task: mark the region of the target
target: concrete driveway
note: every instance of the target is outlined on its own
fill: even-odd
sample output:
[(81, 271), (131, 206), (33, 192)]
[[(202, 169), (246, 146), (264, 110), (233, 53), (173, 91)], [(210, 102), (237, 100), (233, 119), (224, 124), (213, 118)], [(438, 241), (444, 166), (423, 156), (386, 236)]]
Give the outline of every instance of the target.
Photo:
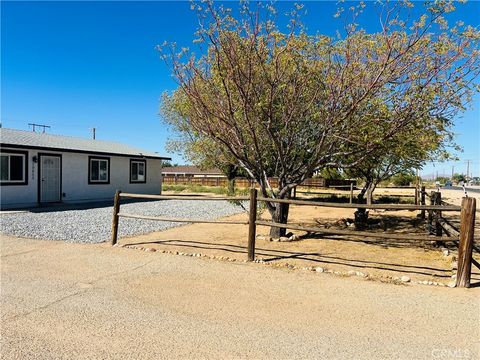
[(109, 247), (105, 245), (85, 245), (22, 239), (3, 236), (1, 240), (1, 273), (2, 359), (168, 359), (172, 358), (193, 359), (264, 359), (479, 359), (479, 289), (455, 289), (424, 286), (394, 285), (322, 274), (275, 269), (257, 264), (234, 263)]

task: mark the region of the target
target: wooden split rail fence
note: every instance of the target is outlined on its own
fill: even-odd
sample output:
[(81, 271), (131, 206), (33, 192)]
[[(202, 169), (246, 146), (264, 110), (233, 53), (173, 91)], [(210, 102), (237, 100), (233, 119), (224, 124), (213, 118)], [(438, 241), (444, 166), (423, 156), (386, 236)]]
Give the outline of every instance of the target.
[[(441, 205), (441, 200), (432, 195), (436, 200), (431, 205), (419, 204), (415, 205), (405, 204), (359, 204), (331, 203), (305, 200), (277, 199), (259, 197), (257, 189), (251, 188), (249, 196), (235, 197), (181, 196), (159, 195), (151, 195), (116, 192), (114, 199), (112, 229), (112, 246), (117, 243), (118, 237), (119, 217), (159, 221), (194, 223), (203, 223), (229, 225), (249, 225), (247, 252), (247, 259), (252, 262), (255, 258), (256, 226), (263, 226), (289, 229), (329, 235), (350, 236), (399, 240), (429, 242), (434, 241), (439, 243), (452, 241), (459, 242), (457, 280), (456, 287), (470, 287), (471, 265), (476, 262), (472, 257), (473, 248), (476, 204), (475, 198), (463, 198), (462, 206), (446, 205)], [(432, 219), (444, 226), (448, 226), (448, 221), (440, 216), (442, 212), (461, 212), (461, 224), (458, 235), (452, 236), (451, 232), (448, 237), (441, 237), (442, 231), (430, 231), (430, 235), (425, 236), (371, 232), (365, 231), (330, 229), (291, 223), (285, 224), (257, 219), (257, 210), (259, 202), (281, 203), (294, 205), (356, 209), (360, 208), (369, 209), (398, 210), (415, 210), (423, 213), (428, 212)], [(126, 213), (121, 211), (121, 198), (129, 198), (162, 200), (231, 201), (249, 201), (249, 221), (209, 220), (203, 219), (175, 218), (159, 216), (148, 216)]]

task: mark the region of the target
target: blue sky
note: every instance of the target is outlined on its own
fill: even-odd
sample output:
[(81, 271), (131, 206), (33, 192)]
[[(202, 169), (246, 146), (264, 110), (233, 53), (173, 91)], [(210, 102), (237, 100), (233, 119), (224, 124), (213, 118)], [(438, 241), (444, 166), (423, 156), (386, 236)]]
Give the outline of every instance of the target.
[[(195, 17), (188, 2), (9, 2), (1, 1), (1, 120), (4, 128), (28, 129), (27, 123), (40, 123), (52, 126), (51, 133), (86, 137), (91, 136), (90, 128), (97, 127), (97, 138), (122, 142), (167, 155), (164, 146), (170, 134), (158, 115), (160, 97), (163, 91), (176, 89), (169, 70), (161, 60), (155, 46), (165, 41), (175, 41), (181, 46), (192, 46), (193, 34), (196, 28)], [(472, 109), (456, 120), (455, 131), (458, 135), (458, 142), (465, 150), (458, 163), (428, 164), (421, 174), (450, 174), (452, 164), (458, 172), (466, 172), (465, 159), (471, 160), (470, 169), (475, 176), (480, 176), (480, 97), (476, 96)], [(316, 2), (305, 2), (306, 14), (304, 21), (310, 32), (333, 34), (341, 24), (333, 18), (337, 5), (334, 1)], [(480, 2), (470, 2), (460, 8), (453, 16), (475, 26), (479, 25)], [(377, 27), (376, 14), (369, 12), (364, 18), (366, 28), (371, 31)], [(283, 2), (276, 5), (282, 11), (290, 8), (293, 3)], [(173, 155), (174, 162), (184, 163), (180, 157)], [(229, 2), (233, 8), (237, 2)]]

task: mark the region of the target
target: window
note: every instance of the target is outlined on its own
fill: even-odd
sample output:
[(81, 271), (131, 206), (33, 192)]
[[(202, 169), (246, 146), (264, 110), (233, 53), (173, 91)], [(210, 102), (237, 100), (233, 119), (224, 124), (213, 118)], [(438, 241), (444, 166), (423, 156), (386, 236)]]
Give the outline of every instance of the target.
[(146, 181), (146, 161), (144, 160), (130, 160), (130, 183), (145, 183)]
[(0, 180), (2, 185), (25, 185), (28, 183), (27, 172), (27, 164), (28, 154), (27, 152), (13, 151), (8, 151), (0, 153)]
[(109, 184), (110, 180), (110, 159), (101, 157), (89, 157), (89, 184)]

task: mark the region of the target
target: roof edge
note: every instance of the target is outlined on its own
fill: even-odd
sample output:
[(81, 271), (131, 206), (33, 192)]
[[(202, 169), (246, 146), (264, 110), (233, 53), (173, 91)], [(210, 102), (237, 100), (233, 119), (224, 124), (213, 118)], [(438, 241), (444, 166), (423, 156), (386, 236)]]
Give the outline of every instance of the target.
[(117, 153), (96, 151), (78, 150), (72, 149), (68, 149), (57, 147), (53, 147), (35, 146), (14, 144), (0, 143), (0, 148), (4, 147), (8, 148), (31, 149), (38, 149), (54, 151), (68, 152), (72, 153), (93, 154), (97, 154), (109, 156), (134, 157), (139, 157), (149, 159), (168, 160), (172, 160), (170, 157), (156, 156), (136, 154)]

